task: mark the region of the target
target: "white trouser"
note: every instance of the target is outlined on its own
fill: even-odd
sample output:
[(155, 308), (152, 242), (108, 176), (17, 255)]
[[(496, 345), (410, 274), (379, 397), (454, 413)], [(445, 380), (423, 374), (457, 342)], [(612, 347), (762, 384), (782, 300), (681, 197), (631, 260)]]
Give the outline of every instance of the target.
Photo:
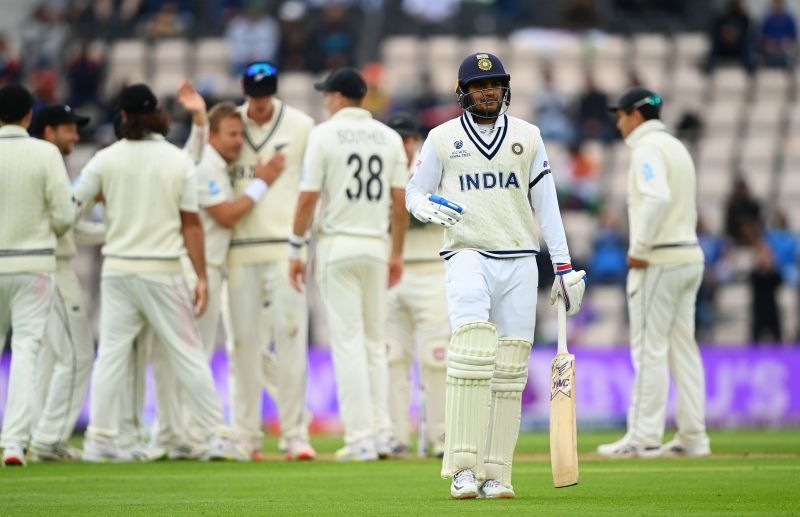
[[(150, 326), (146, 326), (134, 340), (129, 355), (127, 370), (121, 383), (119, 431), (117, 437), (117, 444), (122, 448), (139, 447), (148, 442), (148, 433), (141, 418), (145, 404), (146, 390), (146, 373), (147, 365), (158, 351), (164, 349), (159, 345), (154, 331)], [(159, 415), (163, 410), (162, 406), (158, 405)], [(167, 355), (162, 352), (161, 356)]]
[[(351, 444), (363, 439), (372, 439), (379, 433), (390, 433), (392, 428), (388, 407), (388, 367), (384, 337), (385, 327), (388, 268), (385, 256), (385, 244), (380, 242), (375, 250), (375, 239), (326, 237), (319, 240), (317, 251), (317, 275), (321, 299), (324, 305), (329, 328), (333, 362), (337, 383), (337, 391), (340, 415), (344, 430), (345, 444)], [(365, 247), (364, 255), (352, 255), (360, 250)]]
[(445, 262), (447, 302), (451, 326), (454, 330), (465, 324), (475, 322), (489, 322), (495, 325), (497, 329), (498, 339), (514, 338), (532, 342), (534, 335), (538, 280), (538, 272), (535, 256), (517, 258), (497, 259), (484, 256), (474, 250), (464, 250), (456, 254)]
[[(519, 415), (521, 403), (521, 392), (510, 401), (502, 402), (504, 395), (495, 374), (507, 375), (508, 365), (497, 360), (508, 361), (510, 356), (501, 352), (497, 343), (479, 342), (486, 350), (475, 350), (451, 340), (450, 347), (459, 346), (461, 351), (448, 359), (448, 370), (453, 365), (453, 375), (448, 373), (445, 457), (443, 461), (442, 476), (447, 477), (464, 468), (470, 468), (480, 477), (489, 475), (510, 485), (513, 452), (519, 430)], [(501, 343), (532, 343), (534, 337), (538, 279), (536, 256), (502, 259), (489, 258), (473, 250), (463, 250), (446, 261), (446, 288), (450, 320), (456, 336), (463, 325), (489, 322), (496, 327), (496, 338)], [(475, 358), (488, 352), (493, 358), (492, 381), (467, 389), (461, 387), (461, 383), (468, 382), (454, 374), (457, 366), (455, 359), (466, 350)], [(527, 379), (527, 360), (521, 365), (514, 365), (515, 373), (523, 380), (517, 380), (523, 387)], [(485, 463), (495, 465), (499, 461), (503, 461), (503, 468), (485, 469)], [(467, 395), (482, 407), (463, 403)], [(521, 352), (513, 354), (515, 360), (529, 357)], [(484, 400), (489, 401), (489, 407), (482, 406)], [(520, 349), (529, 355), (529, 350)]]
[[(389, 404), (395, 437), (401, 444), (410, 444), (410, 428), (408, 412), (411, 395), (410, 371), (415, 355), (420, 357), (420, 383), (424, 398), (425, 439), (429, 443), (443, 443), (446, 375), (446, 351), (451, 331), (448, 318), (444, 281), (444, 266), (442, 260), (420, 264), (407, 263), (400, 283), (388, 292), (386, 337), (389, 366)], [(419, 351), (415, 350), (415, 344), (419, 344)]]
[(3, 448), (12, 447), (26, 447), (30, 438), (35, 389), (35, 378), (36, 358), (42, 344), (47, 318), (53, 298), (53, 282), (51, 273), (1, 273), (0, 278), (0, 335), (4, 341), (9, 328), (14, 328), (11, 342), (12, 354), (0, 444)]
[[(158, 420), (155, 430), (155, 441), (157, 445), (171, 447), (189, 443), (196, 446), (201, 446), (202, 434), (197, 421), (184, 403), (185, 397), (170, 370), (167, 358), (162, 347), (154, 347), (151, 355), (158, 413)], [(206, 310), (197, 322), (203, 345), (203, 351), (209, 364), (213, 354), (220, 320), (224, 279), (222, 267), (208, 265), (207, 270), (208, 294), (208, 302)], [(190, 266), (183, 272), (191, 289), (196, 283), (196, 276)]]
[(90, 420), (87, 435), (92, 439), (111, 440), (118, 438), (122, 385), (130, 368), (132, 343), (146, 326), (150, 325), (158, 338), (159, 345), (167, 351), (172, 374), (176, 376), (186, 397), (186, 402), (204, 429), (206, 442), (215, 435), (225, 434), (221, 407), (216, 396), (212, 374), (204, 354), (193, 311), (193, 304), (183, 276), (179, 273), (163, 274), (104, 276), (101, 284), (102, 306), (99, 350), (92, 378)]
[(631, 342), (631, 352), (635, 375), (628, 417), (628, 433), (632, 442), (645, 446), (661, 445), (664, 431), (669, 379), (670, 372), (676, 384), (677, 402), (676, 420), (680, 441), (687, 447), (704, 446), (708, 444), (705, 423), (705, 383), (703, 366), (695, 338), (695, 302), (704, 271), (702, 262), (670, 266), (651, 266), (641, 269), (633, 269), (628, 272), (627, 287)]
[[(305, 415), (308, 345), (308, 305), (304, 294), (297, 293), (288, 281), (288, 261), (276, 261), (265, 263), (230, 266), (228, 282), (229, 302), (234, 339), (230, 355), (231, 371), (230, 392), (231, 396), (233, 431), (240, 444), (260, 449), (263, 427), (261, 397), (262, 389), (273, 385), (270, 394), (278, 409), (282, 438), (307, 438)], [(265, 361), (270, 360), (269, 345), (274, 342), (274, 361), (267, 369), (265, 380)]]
[(68, 261), (59, 261), (55, 276), (55, 290), (53, 303), (48, 319), (44, 342), (37, 361), (36, 377), (38, 417), (34, 423), (32, 441), (43, 446), (67, 441), (71, 435), (82, 408), (88, 386), (92, 363), (94, 359), (94, 342), (81, 288), (77, 277)]

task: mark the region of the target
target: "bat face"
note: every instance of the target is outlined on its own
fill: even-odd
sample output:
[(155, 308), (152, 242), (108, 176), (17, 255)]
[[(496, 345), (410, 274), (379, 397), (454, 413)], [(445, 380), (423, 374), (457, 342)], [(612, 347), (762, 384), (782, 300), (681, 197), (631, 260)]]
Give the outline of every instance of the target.
[(577, 451), (577, 440), (574, 384), (575, 374), (575, 359), (573, 354), (559, 354), (554, 357), (551, 366), (551, 396), (550, 419), (550, 440), (551, 466), (554, 486), (558, 488), (577, 484), (579, 475)]
[(559, 393), (568, 399), (572, 399), (572, 392), (574, 377), (574, 355), (570, 354), (559, 354), (553, 359), (551, 367), (551, 401), (557, 397)]

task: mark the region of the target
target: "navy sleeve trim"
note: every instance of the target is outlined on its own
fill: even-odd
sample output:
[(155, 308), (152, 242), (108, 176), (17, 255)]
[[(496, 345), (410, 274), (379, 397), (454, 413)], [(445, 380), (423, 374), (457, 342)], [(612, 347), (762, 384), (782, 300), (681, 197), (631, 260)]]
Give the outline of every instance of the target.
[(529, 190), (535, 186), (544, 176), (551, 173), (551, 169), (548, 168), (543, 171), (533, 180), (529, 183)]

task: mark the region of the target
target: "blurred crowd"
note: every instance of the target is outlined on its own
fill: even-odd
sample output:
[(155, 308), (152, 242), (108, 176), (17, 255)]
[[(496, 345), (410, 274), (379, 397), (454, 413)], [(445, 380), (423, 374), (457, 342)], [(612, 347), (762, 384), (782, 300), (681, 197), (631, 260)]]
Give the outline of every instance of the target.
[[(272, 60), (284, 71), (322, 72), (345, 65), (361, 66), (370, 89), (364, 105), (381, 120), (400, 108), (416, 114), (424, 132), (456, 114), (458, 110), (451, 97), (438, 95), (429, 77), (424, 77), (417, 95), (397, 97), (384, 89), (378, 51), (381, 37), (397, 33), (470, 35), (502, 32), (519, 27), (541, 25), (579, 32), (630, 28), (632, 19), (646, 30), (707, 30), (710, 51), (696, 66), (709, 73), (718, 66), (740, 66), (750, 72), (759, 67), (794, 68), (797, 56), (796, 16), (783, 0), (762, 3), (733, 0), (718, 2), (693, 2), (686, 0), (564, 0), (557, 9), (546, 9), (543, 1), (501, 0), (208, 0), (66, 0), (25, 5), (30, 12), (17, 30), (0, 34), (0, 84), (25, 81), (41, 105), (63, 101), (98, 117), (82, 140), (103, 143), (113, 138), (112, 121), (104, 117), (114, 102), (114, 91), (104, 87), (107, 55), (92, 42), (134, 37), (149, 41), (167, 38), (223, 37), (228, 41), (230, 74), (239, 76), (245, 64), (255, 60)], [(778, 341), (798, 338), (784, 334), (776, 295), (782, 285), (798, 290), (798, 236), (785, 214), (765, 209), (749, 192), (745, 175), (729, 188), (724, 233), (710, 233), (701, 219), (698, 228), (707, 263), (706, 277), (699, 296), (697, 318), (699, 339), (710, 339), (715, 321), (716, 292), (725, 282), (748, 281), (751, 291), (751, 337), (753, 341)], [(558, 186), (563, 208), (597, 216), (600, 225), (584, 263), (594, 284), (625, 285), (627, 236), (624, 212), (604, 203), (600, 186), (602, 167), (590, 149), (619, 141), (619, 135), (606, 109), (609, 96), (588, 72), (584, 90), (569, 98), (553, 84), (552, 70), (542, 70), (543, 85), (536, 91), (530, 120), (539, 126), (545, 139), (567, 149)], [(697, 141), (703, 129), (696, 113), (686, 113), (677, 121), (676, 133), (691, 143)], [(731, 258), (744, 249), (753, 257), (745, 277)], [(189, 123), (176, 107), (172, 113), (185, 131)], [(552, 273), (542, 269), (542, 286)], [(633, 73), (627, 82), (631, 85), (641, 82)]]

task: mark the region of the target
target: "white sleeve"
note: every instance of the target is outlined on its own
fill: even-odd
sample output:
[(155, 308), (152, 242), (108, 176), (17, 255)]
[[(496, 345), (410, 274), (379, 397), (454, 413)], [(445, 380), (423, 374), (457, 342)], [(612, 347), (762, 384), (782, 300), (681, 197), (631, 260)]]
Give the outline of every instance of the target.
[(300, 183), (300, 191), (321, 192), (323, 185), (326, 162), (324, 157), (318, 128), (313, 128), (309, 134), (302, 164)]
[(184, 184), (180, 202), (180, 210), (184, 212), (199, 212), (197, 181), (195, 166), (188, 157), (186, 163), (186, 171)]
[(219, 182), (223, 179), (204, 162), (200, 164), (196, 167), (196, 178), (198, 193), (198, 206), (205, 207), (215, 206), (228, 201), (224, 186)]
[(207, 137), (208, 125), (198, 126), (193, 123), (191, 126), (191, 132), (183, 148), (183, 149), (190, 157), (194, 164), (199, 163), (202, 156)]
[(571, 262), (570, 256), (559, 208), (556, 189), (543, 141), (539, 135), (537, 145), (537, 150), (529, 172), (529, 201), (541, 228), (543, 237), (547, 245), (553, 264)]
[(642, 196), (642, 204), (636, 221), (631, 221), (630, 245), (628, 254), (633, 257), (640, 258), (645, 256), (647, 250), (652, 246), (659, 228), (669, 208), (671, 201), (671, 192), (668, 181), (666, 168), (662, 155), (656, 147), (649, 145), (639, 145), (633, 152), (631, 169), (634, 179), (635, 187)]
[(72, 196), (75, 204), (76, 211), (75, 220), (83, 218), (85, 214), (89, 212), (95, 204), (95, 200), (101, 192), (102, 184), (102, 177), (100, 169), (98, 157), (95, 155), (83, 168), (73, 184), (73, 192)]
[(442, 171), (442, 165), (439, 159), (434, 146), (430, 138), (424, 142), (417, 162), (414, 166), (415, 171), (406, 187), (406, 208), (412, 214), (418, 206), (427, 199), (428, 195), (436, 192), (441, 181)]

